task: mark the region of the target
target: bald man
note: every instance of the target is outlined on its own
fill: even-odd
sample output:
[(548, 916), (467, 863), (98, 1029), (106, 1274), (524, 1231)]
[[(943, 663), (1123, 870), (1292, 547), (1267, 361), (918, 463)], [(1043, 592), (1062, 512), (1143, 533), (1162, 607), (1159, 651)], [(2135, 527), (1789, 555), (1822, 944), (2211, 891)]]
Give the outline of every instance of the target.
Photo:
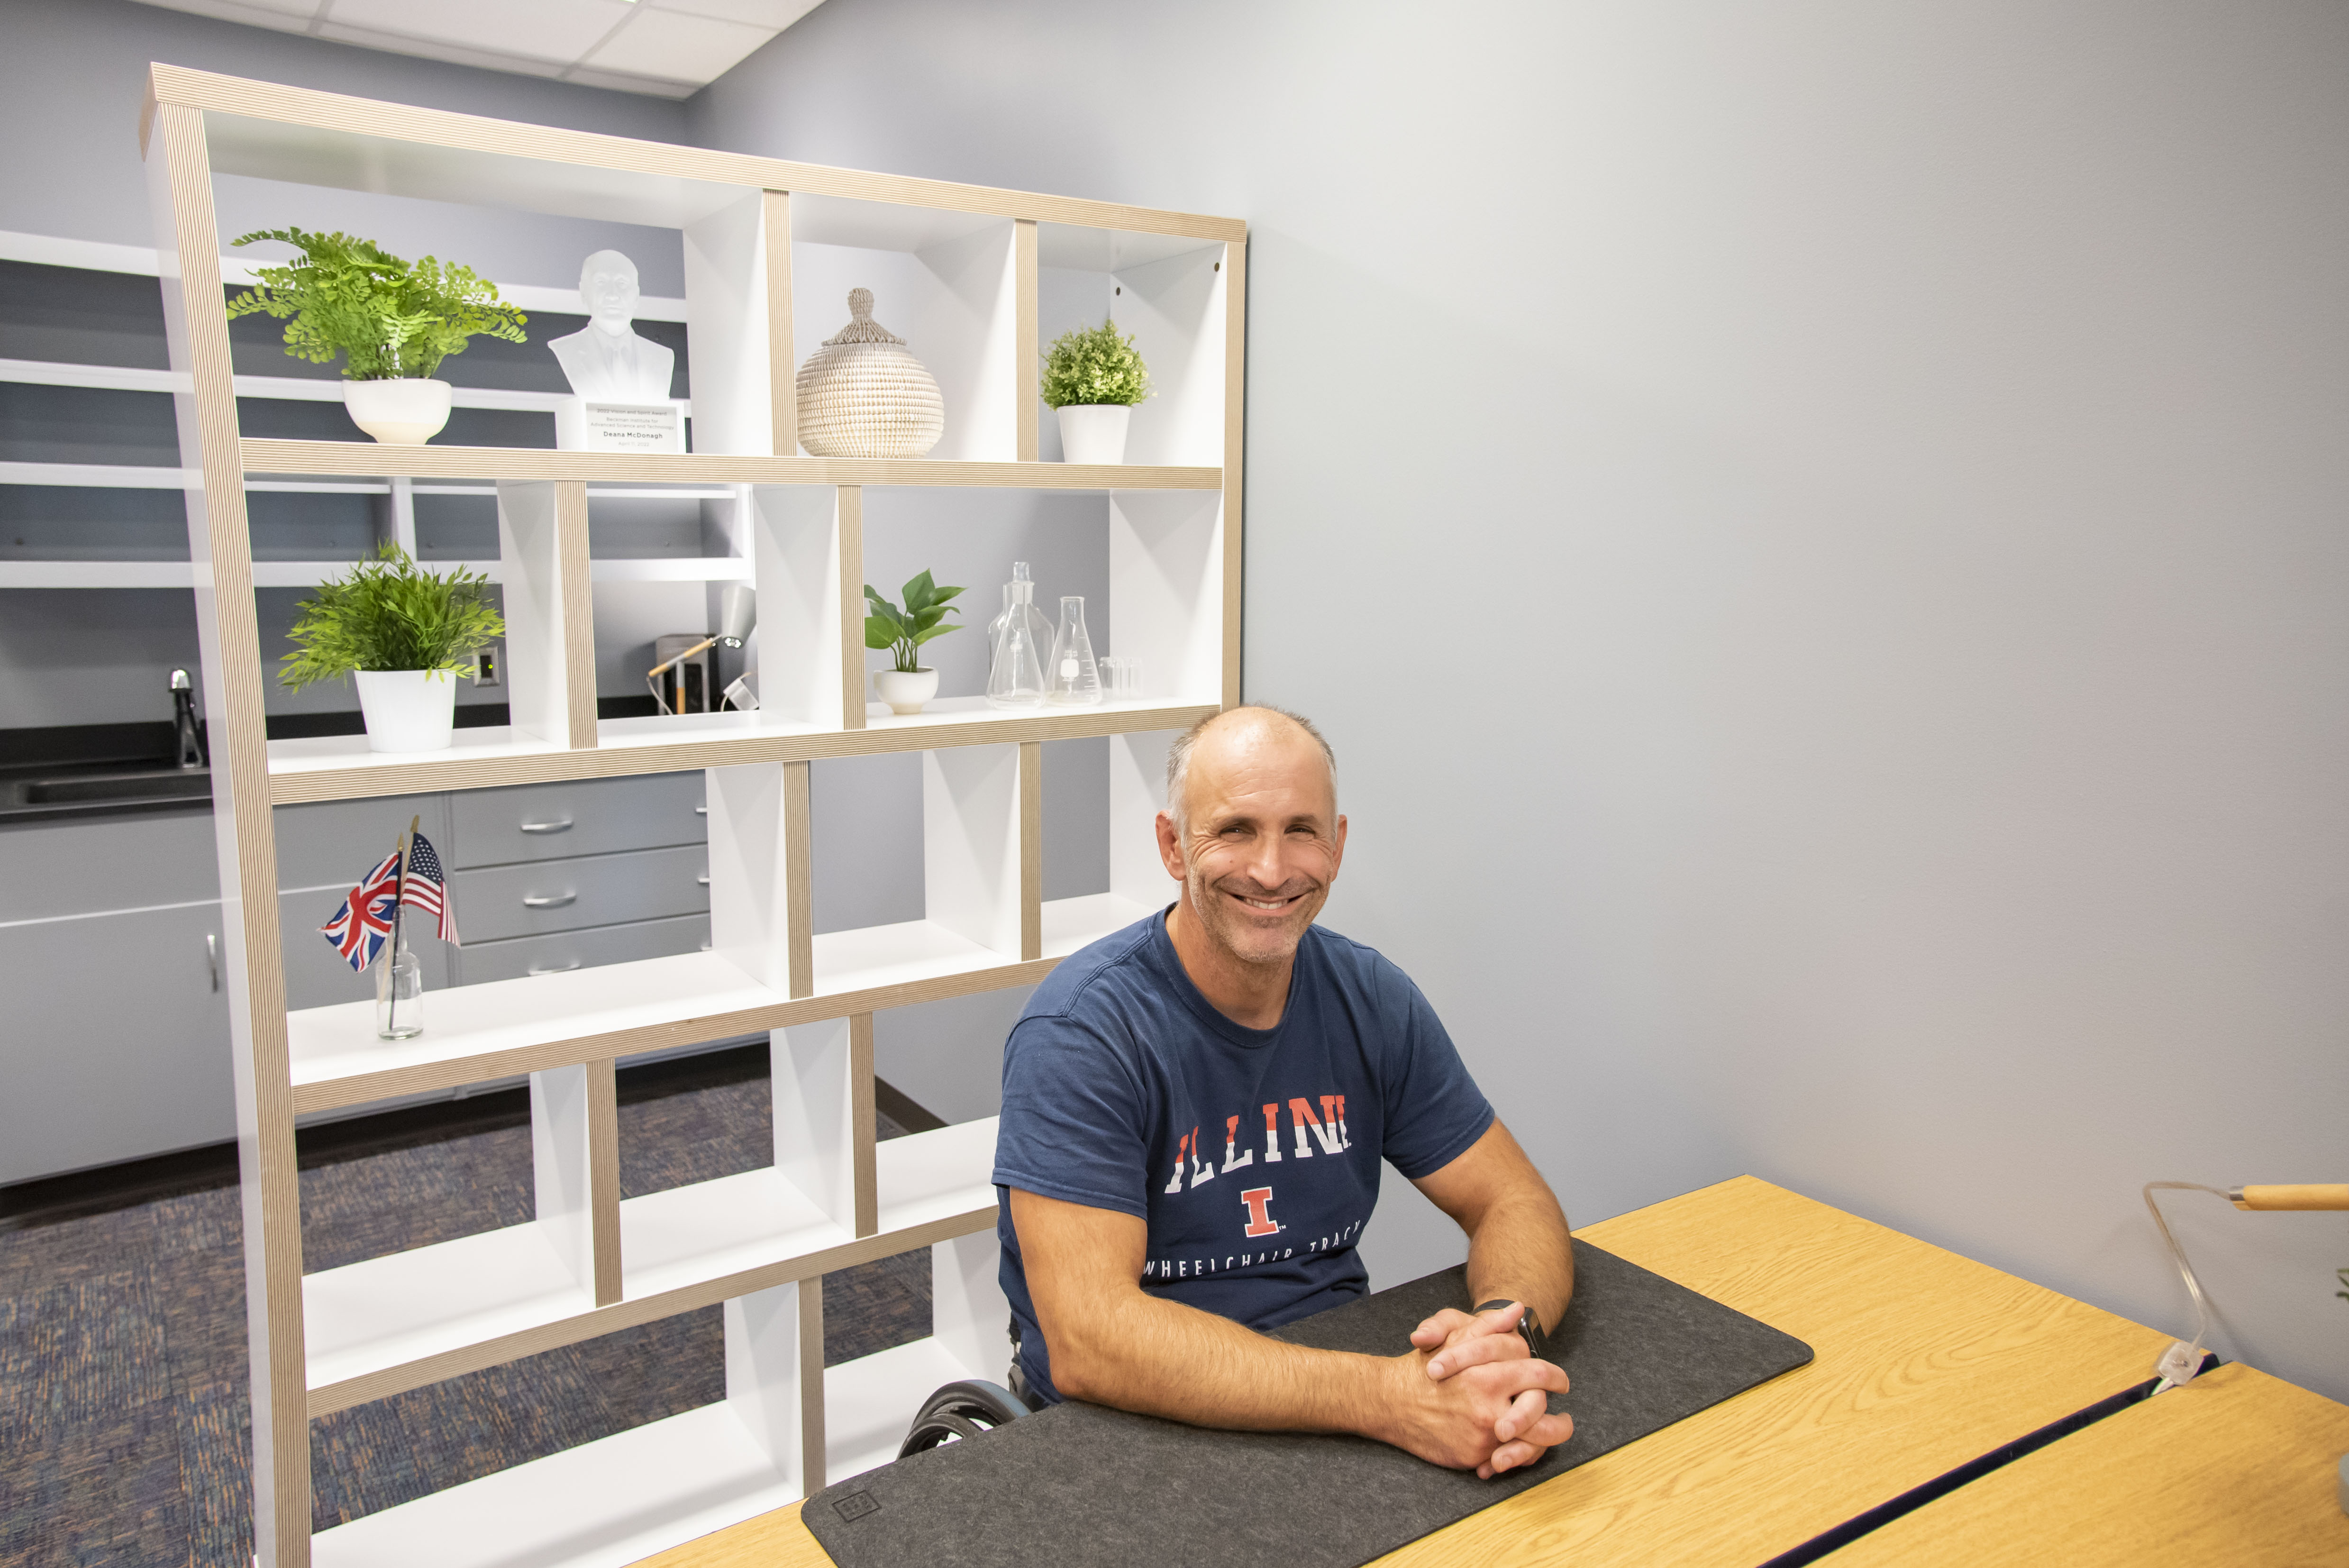
[[(1530, 1463), (1571, 1434), (1570, 1417), (1547, 1413), (1547, 1395), (1568, 1388), (1565, 1373), (1540, 1356), (1543, 1326), (1557, 1324), (1574, 1287), (1568, 1226), (1557, 1200), (1473, 1082), (1424, 996), (1378, 952), (1315, 926), (1347, 843), (1330, 749), (1308, 720), (1251, 705), (1213, 715), (1179, 738), (1169, 752), (1167, 810), (1155, 819), (1161, 859), (1181, 888), (1170, 907), (1065, 959), (1034, 993), (1007, 1045), (997, 1166), (1002, 1276), (1018, 1340), (1013, 1378), (1032, 1403), (1071, 1397), (1216, 1428), (1353, 1432), (1485, 1477)], [(1449, 1310), (1420, 1325), (1407, 1353), (1381, 1357), (1294, 1347), (1260, 1332), (1363, 1295), (1368, 1276), (1354, 1246), (1375, 1205), (1382, 1159), (1392, 1163), (1466, 1231), (1474, 1314)]]

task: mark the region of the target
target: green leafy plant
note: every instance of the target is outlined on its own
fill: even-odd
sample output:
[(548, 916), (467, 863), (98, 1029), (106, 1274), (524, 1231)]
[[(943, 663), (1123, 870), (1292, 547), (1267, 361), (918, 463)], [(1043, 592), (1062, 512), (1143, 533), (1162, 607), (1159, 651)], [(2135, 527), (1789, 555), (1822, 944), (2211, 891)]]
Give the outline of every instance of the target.
[(903, 586), (904, 607), (900, 608), (868, 584), (863, 588), (872, 611), (865, 619), (865, 643), (868, 649), (891, 650), (895, 670), (910, 673), (919, 670), (918, 651), (923, 643), (963, 628), (941, 623), (944, 615), (960, 615), (960, 608), (947, 603), (965, 590), (959, 586), (936, 587), (926, 568)]
[(346, 579), (326, 582), (297, 605), (297, 618), (287, 635), (298, 649), (285, 657), (280, 680), (294, 690), (355, 671), (412, 670), (468, 671), (473, 654), (505, 634), (503, 619), (488, 600), (490, 587), (487, 577), (460, 569), (445, 576), (419, 566), (398, 545), (385, 543), (377, 560), (357, 565)]
[(1135, 405), (1153, 395), (1146, 367), (1130, 335), (1121, 336), (1109, 318), (1098, 328), (1070, 330), (1053, 342), (1045, 353), (1041, 393), (1047, 406), (1056, 410), (1066, 405)]
[(341, 234), (318, 234), (290, 228), (248, 234), (232, 242), (237, 247), (265, 239), (293, 244), (305, 254), (286, 264), (255, 267), (259, 284), (228, 302), (229, 318), (259, 313), (291, 321), (284, 332), (286, 355), (323, 365), (346, 355), (345, 378), (359, 380), (429, 377), (447, 355), (461, 352), (473, 334), (525, 342), (523, 313), (500, 302), (496, 286), (462, 266), (428, 257), (412, 265), (367, 240)]

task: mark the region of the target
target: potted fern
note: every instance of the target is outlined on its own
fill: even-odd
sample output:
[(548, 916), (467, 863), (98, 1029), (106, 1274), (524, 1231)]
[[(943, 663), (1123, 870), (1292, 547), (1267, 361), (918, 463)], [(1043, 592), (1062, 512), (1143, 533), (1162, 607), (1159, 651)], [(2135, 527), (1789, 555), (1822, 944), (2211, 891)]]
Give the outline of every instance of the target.
[(297, 606), (297, 618), (288, 635), (297, 649), (285, 656), (280, 681), (296, 691), (321, 680), (350, 675), (357, 685), (371, 751), (421, 752), (447, 749), (451, 743), (455, 675), (470, 670), (474, 656), (506, 632), (501, 615), (490, 603), (487, 577), (458, 569), (446, 576), (421, 567), (397, 545), (386, 543), (376, 560), (357, 565), (347, 578), (322, 584)]
[(864, 591), (871, 610), (864, 624), (866, 647), (893, 652), (893, 669), (875, 672), (873, 679), (879, 697), (895, 714), (916, 714), (936, 692), (938, 671), (917, 662), (921, 646), (936, 638), (962, 628), (942, 623), (943, 616), (960, 613), (959, 607), (947, 603), (964, 590), (960, 586), (936, 586), (927, 568), (903, 586), (903, 607), (882, 596), (868, 583)]
[(1075, 463), (1117, 464), (1123, 462), (1132, 408), (1152, 395), (1146, 367), (1130, 335), (1121, 336), (1107, 317), (1099, 328), (1072, 329), (1054, 341), (1045, 354), (1041, 389), (1042, 400), (1056, 412), (1061, 433), (1064, 461)]
[(319, 234), (292, 227), (248, 234), (232, 242), (237, 247), (266, 239), (294, 244), (304, 254), (287, 264), (255, 267), (258, 285), (229, 301), (229, 318), (258, 313), (290, 321), (284, 334), (287, 356), (326, 365), (344, 355), (345, 403), (356, 425), (379, 441), (419, 445), (444, 428), (452, 405), (452, 388), (432, 376), (445, 356), (460, 352), (474, 334), (525, 342), (524, 315), (499, 300), (496, 286), (465, 267), (428, 257), (412, 265), (367, 240), (338, 233)]

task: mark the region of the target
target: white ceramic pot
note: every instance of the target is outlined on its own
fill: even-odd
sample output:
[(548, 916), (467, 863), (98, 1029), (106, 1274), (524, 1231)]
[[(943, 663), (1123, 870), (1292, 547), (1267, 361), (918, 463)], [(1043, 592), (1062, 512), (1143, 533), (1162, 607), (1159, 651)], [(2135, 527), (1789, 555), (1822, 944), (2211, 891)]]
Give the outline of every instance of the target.
[(939, 674), (935, 669), (924, 667), (909, 672), (892, 670), (876, 671), (873, 677), (878, 696), (897, 715), (918, 714), (926, 702), (936, 696)]
[(1126, 405), (1065, 405), (1057, 410), (1065, 462), (1072, 463), (1115, 465), (1123, 462), (1132, 408)]
[(405, 378), (367, 380), (347, 380), (342, 385), (347, 410), (356, 424), (379, 442), (398, 444), (423, 444), (445, 427), (452, 406), (452, 385), (432, 379)]
[(456, 677), (446, 670), (354, 671), (371, 751), (392, 753), (429, 752), (448, 749), (451, 744)]

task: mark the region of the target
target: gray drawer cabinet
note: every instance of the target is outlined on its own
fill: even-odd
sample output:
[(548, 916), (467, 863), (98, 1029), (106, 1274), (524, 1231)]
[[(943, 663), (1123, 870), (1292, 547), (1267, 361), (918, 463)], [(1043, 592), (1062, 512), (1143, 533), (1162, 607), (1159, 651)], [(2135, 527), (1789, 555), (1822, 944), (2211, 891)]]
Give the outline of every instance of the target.
[(229, 1139), (235, 1136), (228, 1004), (212, 956), (222, 931), (218, 902), (0, 925), (0, 997), (6, 998), (10, 1016), (0, 1047), (0, 1184)]
[(398, 845), (411, 820), (445, 858), (450, 850), (449, 796), (433, 794), (278, 806), (273, 812), (277, 846), (277, 886), (282, 889), (319, 888), (347, 888)]
[(710, 921), (707, 914), (467, 945), (454, 956), (463, 983), (471, 984), (699, 950), (709, 942)]
[(546, 860), (706, 842), (705, 774), (694, 772), (464, 792), (452, 796), (452, 867), (471, 867)]
[(460, 935), (470, 943), (704, 912), (709, 909), (707, 845), (697, 845), (455, 871), (452, 876)]

